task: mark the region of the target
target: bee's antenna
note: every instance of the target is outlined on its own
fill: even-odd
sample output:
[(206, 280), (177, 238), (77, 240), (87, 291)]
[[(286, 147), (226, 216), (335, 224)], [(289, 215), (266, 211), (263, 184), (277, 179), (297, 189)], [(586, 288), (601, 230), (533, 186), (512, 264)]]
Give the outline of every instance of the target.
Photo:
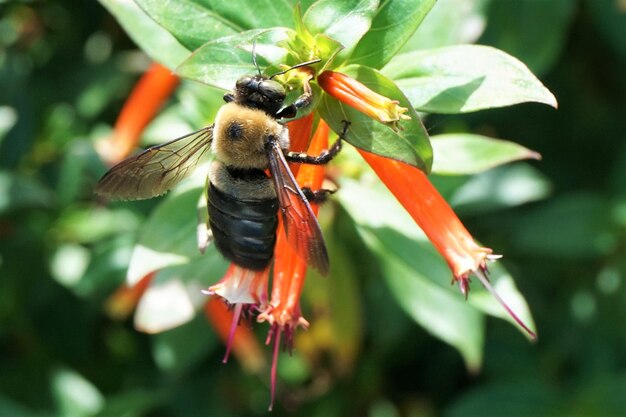
[(259, 74), (260, 75), (262, 75), (262, 73), (257, 63), (256, 56), (256, 40), (253, 40), (252, 51), (252, 58), (254, 66), (256, 67)]
[(294, 69), (313, 64), (317, 63), (321, 61), (321, 59), (315, 59), (313, 60), (308, 61), (301, 63), (300, 63), (280, 72), (274, 74), (269, 77), (269, 79), (271, 79), (279, 75), (285, 74), (285, 73)]

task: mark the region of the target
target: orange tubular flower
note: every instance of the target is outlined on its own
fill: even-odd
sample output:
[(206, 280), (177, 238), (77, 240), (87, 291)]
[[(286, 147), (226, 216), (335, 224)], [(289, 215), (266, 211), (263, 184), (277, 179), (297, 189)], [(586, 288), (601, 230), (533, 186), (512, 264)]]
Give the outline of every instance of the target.
[(398, 129), (397, 122), (402, 119), (410, 119), (410, 117), (404, 114), (409, 109), (399, 106), (398, 100), (392, 100), (375, 92), (356, 80), (344, 74), (331, 71), (326, 71), (319, 75), (317, 79), (320, 87), (333, 97), (358, 110), (370, 117), (383, 123), (387, 124), (395, 130)]
[[(301, 118), (291, 121), (287, 123), (290, 137), (290, 150), (296, 152), (300, 152), (305, 150), (309, 144), (309, 140), (311, 139), (311, 135), (314, 118), (312, 113), (309, 114)], [(299, 164), (292, 164), (292, 172), (296, 173), (293, 168), (296, 168), (300, 166)]]
[(138, 82), (125, 103), (115, 123), (113, 134), (110, 138), (98, 145), (98, 151), (103, 159), (112, 165), (127, 157), (137, 146), (141, 134), (146, 126), (154, 117), (162, 105), (169, 97), (179, 83), (179, 79), (169, 69), (155, 62)]
[[(359, 149), (360, 153), (398, 200), (407, 210), (435, 247), (445, 259), (453, 273), (453, 282), (458, 282), (462, 293), (467, 297), (471, 273), (478, 277), (482, 284), (489, 290), (516, 322), (535, 339), (536, 335), (518, 317), (494, 290), (488, 279), (486, 261), (497, 259), (500, 255), (493, 255), (491, 249), (482, 247), (476, 244), (471, 236), (451, 208), (428, 179), (425, 173), (415, 167)], [(379, 95), (358, 81), (341, 73), (326, 71), (318, 77), (319, 84), (331, 96), (384, 123), (397, 122), (402, 118), (408, 118), (401, 113), (407, 110), (396, 106), (398, 102)]]
[[(275, 390), (277, 362), (282, 336), (284, 332), (288, 349), (292, 349), (294, 331), (299, 327), (308, 328), (308, 323), (301, 313), (299, 302), (305, 281), (307, 265), (291, 247), (281, 224), (279, 227), (275, 253), (273, 281), (271, 299), (268, 308), (258, 316), (257, 322), (268, 322), (271, 326), (266, 343), (267, 344), (274, 340), (273, 358), (271, 372), (271, 397), (270, 410), (272, 409), (275, 396)], [(314, 190), (320, 189), (324, 178), (324, 166), (304, 165), (298, 170), (297, 181), (301, 187), (308, 187)], [(329, 126), (321, 119), (307, 152), (312, 155), (316, 155), (328, 147)], [(316, 204), (311, 205), (316, 216), (319, 208)]]
[(500, 255), (493, 255), (491, 249), (478, 246), (451, 208), (428, 179), (424, 172), (415, 167), (361, 150), (360, 153), (384, 183), (409, 213), (447, 262), (453, 273), (453, 280), (458, 281), (462, 293), (467, 297), (471, 273), (478, 277), (482, 284), (489, 290), (516, 322), (534, 338), (535, 334), (510, 308), (495, 291), (488, 280), (486, 261), (498, 259)]

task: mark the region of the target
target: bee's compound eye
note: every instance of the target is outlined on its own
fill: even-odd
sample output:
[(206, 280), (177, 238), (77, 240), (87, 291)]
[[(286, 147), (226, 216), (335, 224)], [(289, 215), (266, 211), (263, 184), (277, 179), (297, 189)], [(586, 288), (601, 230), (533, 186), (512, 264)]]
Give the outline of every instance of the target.
[(236, 83), (236, 87), (238, 88), (245, 87), (249, 86), (249, 85), (252, 81), (252, 77), (248, 76), (244, 76), (244, 77), (239, 78)]
[(286, 95), (286, 91), (283, 85), (276, 81), (270, 80), (265, 80), (260, 83), (259, 91), (265, 96), (272, 100), (277, 100), (284, 99)]

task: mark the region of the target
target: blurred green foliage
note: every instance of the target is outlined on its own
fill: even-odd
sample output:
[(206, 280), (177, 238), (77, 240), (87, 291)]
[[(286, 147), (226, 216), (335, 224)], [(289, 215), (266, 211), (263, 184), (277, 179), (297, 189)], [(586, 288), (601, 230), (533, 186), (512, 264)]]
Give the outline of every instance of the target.
[[(306, 295), (313, 327), (298, 340), (295, 356), (281, 358), (281, 403), (284, 409), (308, 416), (348, 415), (385, 416), (626, 416), (626, 330), (623, 323), (626, 312), (626, 77), (626, 5), (621, 0), (439, 0), (406, 47), (408, 51), (472, 42), (498, 47), (527, 63), (559, 100), (558, 111), (532, 103), (462, 115), (431, 115), (425, 120), (431, 134), (468, 132), (511, 140), (540, 153), (544, 160), (499, 167), (471, 177), (437, 177), (433, 180), (456, 208), (475, 237), (506, 256), (501, 263), (512, 273), (531, 307), (539, 332), (539, 342), (531, 345), (504, 321), (487, 320), (481, 371), (469, 372), (459, 352), (424, 331), (393, 301), (403, 289), (386, 284), (375, 271), (388, 268), (405, 280), (404, 272), (369, 258), (357, 263), (337, 263), (343, 279), (319, 283), (309, 278)], [(54, 1), (0, 1), (0, 416), (264, 415), (267, 404), (267, 374), (249, 375), (234, 363), (221, 365), (222, 348), (202, 317), (155, 337), (134, 331), (131, 323), (113, 320), (103, 313), (103, 302), (122, 284), (140, 228), (159, 201), (103, 206), (93, 199), (92, 188), (105, 169), (93, 145), (107, 135), (132, 86), (149, 62), (99, 2)], [(196, 109), (197, 102), (219, 95), (189, 84), (182, 86), (147, 133), (147, 141), (163, 141), (211, 120), (212, 106)], [(332, 252), (359, 258), (373, 244), (351, 214), (338, 206), (327, 229)], [(162, 49), (174, 59), (183, 59), (186, 50)], [(341, 236), (346, 245), (334, 248), (332, 236)], [(315, 352), (311, 340), (329, 344)], [(328, 339), (328, 334), (344, 334), (345, 340)], [(200, 274), (192, 265), (184, 276)], [(221, 272), (211, 272), (212, 284)], [(322, 357), (312, 362), (311, 351)], [(346, 294), (341, 300), (327, 294)]]

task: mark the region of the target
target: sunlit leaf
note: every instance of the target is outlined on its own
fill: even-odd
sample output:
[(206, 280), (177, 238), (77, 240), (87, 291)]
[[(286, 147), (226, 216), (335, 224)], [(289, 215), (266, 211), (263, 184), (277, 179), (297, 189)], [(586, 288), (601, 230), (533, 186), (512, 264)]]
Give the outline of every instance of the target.
[(517, 206), (546, 198), (552, 190), (552, 186), (547, 177), (537, 169), (527, 164), (520, 163), (507, 166), (502, 166), (473, 176), (453, 192), (449, 198), (450, 203), (458, 210), (464, 213), (479, 214)]
[(233, 23), (228, 21), (216, 13), (190, 0), (134, 0), (153, 20), (162, 26), (169, 32), (185, 47), (190, 50), (194, 50), (209, 41), (240, 32), (242, 29)]
[(297, 1), (291, 0), (255, 0), (253, 4), (248, 0), (231, 0), (227, 1), (219, 0), (203, 0), (215, 12), (229, 21), (244, 29), (266, 28), (280, 26), (292, 26), (292, 10)]
[(473, 134), (463, 133), (461, 134), (450, 134), (431, 136), (431, 143), (434, 151), (433, 174), (455, 175), (474, 174), (517, 160), (526, 159), (540, 159), (540, 155), (516, 143)]
[[(227, 264), (212, 244), (204, 254), (182, 265), (171, 265), (158, 271), (138, 304), (135, 316), (135, 327), (145, 332), (152, 333), (157, 333), (171, 329), (188, 322), (194, 317), (197, 311), (203, 307), (207, 300), (207, 296), (200, 291), (217, 282), (225, 272)], [(196, 239), (194, 234), (191, 239)], [(197, 249), (192, 253), (198, 253)]]
[(171, 69), (173, 69), (183, 61), (191, 52), (179, 43), (170, 33), (148, 16), (135, 2), (127, 0), (99, 0), (117, 19), (120, 24), (137, 45), (154, 60)]
[[(195, 315), (196, 310), (191, 292), (192, 290), (185, 285), (180, 277), (178, 279), (172, 278), (162, 281), (156, 281), (160, 274), (171, 273), (175, 267), (170, 267), (157, 274), (157, 275), (138, 303), (134, 318), (134, 324), (136, 329), (147, 333), (159, 333), (176, 327), (191, 321)], [(183, 269), (179, 267), (174, 271), (179, 272)], [(199, 289), (195, 290), (200, 294)]]
[(394, 80), (416, 109), (426, 112), (439, 113), (465, 113), (483, 109), (507, 106), (524, 102), (538, 102), (557, 107), (556, 99), (552, 94), (530, 71), (523, 63), (511, 56), (494, 48), (474, 45), (462, 45), (423, 51), (418, 51), (397, 55), (381, 72)]
[(277, 65), (284, 62), (288, 53), (287, 49), (279, 45), (295, 33), (292, 29), (282, 28), (274, 28), (265, 30), (252, 30), (210, 42), (197, 50), (177, 68), (177, 73), (182, 77), (227, 90), (232, 89), (238, 79), (243, 75), (256, 73), (252, 58), (252, 48), (254, 44), (258, 64), (263, 67), (269, 64)]
[(402, 48), (400, 52), (409, 52), (417, 50), (431, 49), (440, 47), (460, 44), (473, 43), (480, 37), (487, 23), (485, 9), (491, 0), (438, 0), (435, 4), (422, 23), (413, 35)]
[(320, 33), (322, 33), (339, 42), (346, 48), (339, 54), (345, 56), (352, 50), (359, 40), (369, 29), (379, 4), (379, 0), (351, 0), (339, 2), (332, 0), (321, 0), (314, 3), (307, 11), (303, 17), (304, 22), (309, 31), (314, 35)]
[(0, 106), (0, 146), (2, 143), (2, 141), (7, 132), (10, 131), (17, 121), (17, 113), (13, 107), (7, 106)]
[(105, 401), (104, 397), (93, 383), (72, 369), (61, 368), (54, 371), (51, 380), (51, 388), (61, 415), (76, 416), (94, 415), (103, 408)]
[(375, 15), (369, 30), (360, 41), (349, 59), (349, 63), (365, 65), (378, 69), (383, 67), (402, 47), (421, 23), (436, 2), (435, 0), (391, 0), (383, 2)]
[(197, 248), (196, 237), (197, 220), (196, 215), (196, 206), (202, 190), (198, 188), (177, 194), (172, 194), (159, 205), (144, 224), (137, 244), (133, 252), (128, 270), (127, 279), (128, 285), (133, 285), (147, 274), (154, 271), (170, 265), (186, 263), (192, 258), (201, 256)]

